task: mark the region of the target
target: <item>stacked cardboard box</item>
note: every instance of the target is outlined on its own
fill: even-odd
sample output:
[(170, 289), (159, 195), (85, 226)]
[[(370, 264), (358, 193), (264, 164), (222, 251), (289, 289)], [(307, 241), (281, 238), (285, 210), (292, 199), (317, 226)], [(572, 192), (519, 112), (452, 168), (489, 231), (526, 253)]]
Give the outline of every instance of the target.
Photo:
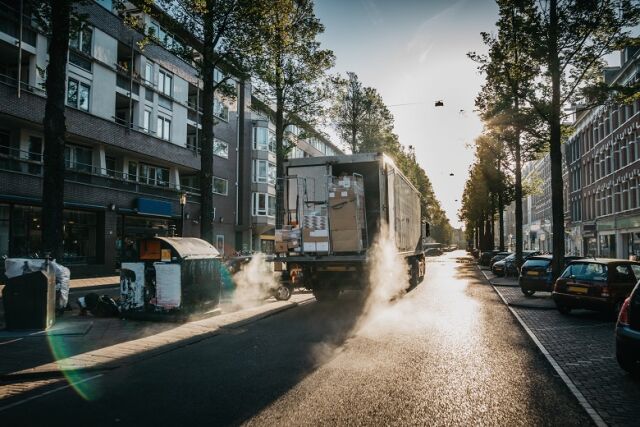
[(303, 220), (303, 251), (307, 253), (327, 253), (329, 250), (329, 231), (327, 225), (327, 216), (323, 215), (304, 215)]
[(333, 252), (359, 252), (363, 250), (363, 231), (365, 226), (364, 191), (362, 180), (359, 178), (346, 176), (334, 179), (329, 192), (329, 216), (331, 240), (331, 247)]
[(286, 253), (286, 252), (299, 250), (300, 244), (301, 232), (300, 228), (293, 228), (290, 226), (284, 226), (284, 228), (275, 230), (275, 252), (278, 253)]

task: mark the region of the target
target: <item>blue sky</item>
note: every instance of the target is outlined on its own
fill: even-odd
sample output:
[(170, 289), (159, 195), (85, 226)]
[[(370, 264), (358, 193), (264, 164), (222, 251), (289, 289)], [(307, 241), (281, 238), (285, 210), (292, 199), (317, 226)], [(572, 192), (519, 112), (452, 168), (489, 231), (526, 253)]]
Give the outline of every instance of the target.
[[(465, 56), (468, 51), (484, 51), (479, 32), (492, 30), (497, 19), (497, 8), (493, 0), (462, 0), (458, 1), (432, 0), (419, 1), (415, 0), (316, 0), (316, 13), (326, 27), (325, 33), (320, 37), (323, 47), (333, 50), (336, 55), (335, 72), (354, 71), (365, 84), (378, 90), (395, 117), (395, 129), (402, 144), (415, 146), (418, 160), (432, 181), (435, 192), (453, 225), (459, 226), (457, 215), (461, 195), (469, 166), (473, 160), (473, 149), (468, 146), (482, 130), (480, 121), (473, 111), (474, 99), (483, 81), (474, 63)], [(434, 108), (434, 102), (439, 99), (444, 100), (445, 108)], [(403, 106), (396, 104), (419, 103)]]

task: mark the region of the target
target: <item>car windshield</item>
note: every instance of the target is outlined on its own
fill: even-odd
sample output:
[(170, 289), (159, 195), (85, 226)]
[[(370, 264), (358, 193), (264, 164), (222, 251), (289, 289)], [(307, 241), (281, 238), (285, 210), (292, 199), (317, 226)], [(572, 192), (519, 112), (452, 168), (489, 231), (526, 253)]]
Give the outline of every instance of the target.
[(607, 266), (605, 265), (594, 263), (575, 263), (568, 266), (563, 273), (561, 277), (566, 278), (574, 278), (579, 280), (602, 281), (607, 281)]
[(523, 265), (523, 268), (532, 267), (541, 267), (545, 268), (549, 266), (550, 262), (550, 260), (542, 259), (529, 259), (531, 260), (527, 260)]

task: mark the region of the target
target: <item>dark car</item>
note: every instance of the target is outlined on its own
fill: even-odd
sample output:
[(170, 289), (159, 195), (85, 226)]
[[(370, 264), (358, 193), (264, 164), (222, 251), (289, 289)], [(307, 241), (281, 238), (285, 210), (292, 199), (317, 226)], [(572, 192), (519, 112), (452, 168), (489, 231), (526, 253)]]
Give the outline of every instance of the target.
[(424, 252), (425, 256), (439, 256), (443, 254), (442, 250), (438, 248), (429, 248)]
[(557, 308), (563, 314), (569, 314), (572, 309), (585, 309), (608, 312), (616, 316), (620, 310), (625, 300), (632, 290), (640, 277), (640, 262), (618, 259), (590, 258), (571, 262), (556, 281), (552, 295)]
[(625, 301), (620, 311), (616, 327), (616, 357), (619, 365), (626, 371), (635, 375), (640, 375), (640, 286), (636, 285), (630, 296)]
[[(519, 283), (522, 293), (527, 296), (531, 296), (537, 291), (552, 292), (554, 284), (552, 277), (551, 265), (553, 256), (549, 254), (545, 255), (535, 255), (528, 258), (523, 264), (520, 271), (519, 279)], [(572, 256), (565, 256), (563, 260), (563, 269), (570, 262), (579, 259), (584, 257)]]
[(482, 266), (489, 266), (490, 264), (491, 259), (501, 251), (497, 250), (489, 250), (487, 251), (482, 251), (478, 263)]
[(502, 260), (512, 254), (511, 252), (500, 252), (494, 256), (490, 261), (490, 267), (491, 267), (497, 262)]
[[(512, 257), (505, 258), (504, 275), (509, 276), (519, 276), (519, 271), (516, 265), (515, 258), (515, 252)], [(522, 251), (522, 261), (523, 263), (531, 257), (534, 256), (539, 255), (542, 253), (539, 251), (532, 250)]]

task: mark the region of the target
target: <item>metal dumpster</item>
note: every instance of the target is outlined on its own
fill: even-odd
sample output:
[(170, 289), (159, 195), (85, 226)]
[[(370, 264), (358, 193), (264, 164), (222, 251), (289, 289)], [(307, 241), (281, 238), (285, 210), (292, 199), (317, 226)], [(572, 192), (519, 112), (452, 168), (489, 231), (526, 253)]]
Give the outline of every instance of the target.
[(55, 283), (54, 274), (47, 264), (44, 270), (29, 272), (8, 279), (2, 293), (3, 299), (6, 329), (36, 329), (43, 330), (52, 326), (55, 321)]
[(121, 263), (120, 283), (121, 293), (120, 305), (122, 313), (125, 317), (143, 317), (134, 314), (188, 314), (207, 311), (216, 307), (220, 300), (221, 288), (221, 258), (217, 249), (206, 241), (196, 238), (162, 237), (155, 237), (138, 240), (137, 261)]

